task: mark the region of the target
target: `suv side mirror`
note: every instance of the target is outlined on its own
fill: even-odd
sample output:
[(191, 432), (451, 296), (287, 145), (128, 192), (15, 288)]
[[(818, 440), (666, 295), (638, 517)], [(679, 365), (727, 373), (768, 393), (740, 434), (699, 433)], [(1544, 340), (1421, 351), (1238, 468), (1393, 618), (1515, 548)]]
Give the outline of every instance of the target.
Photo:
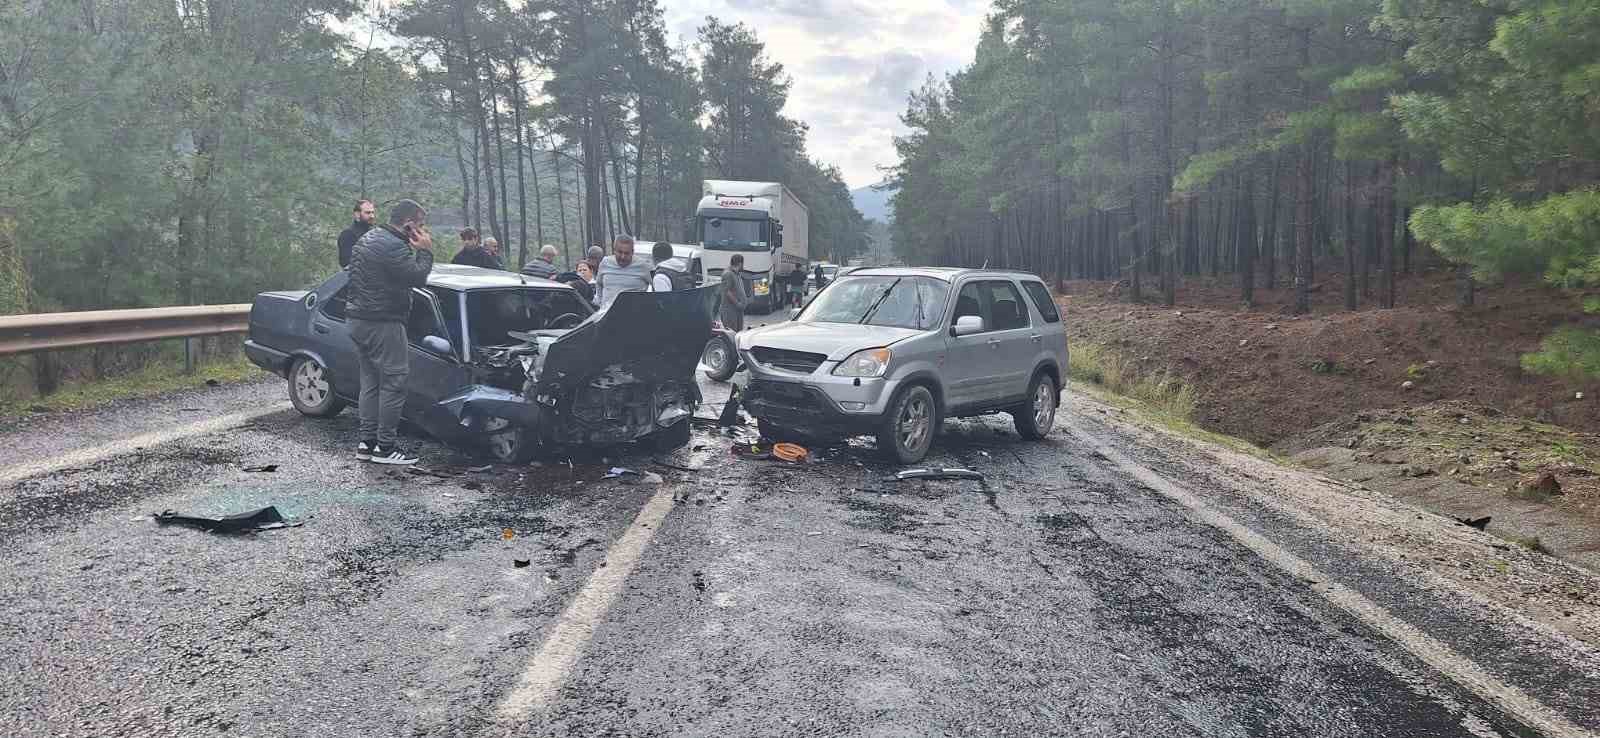
[(422, 347), (431, 352), (442, 355), (447, 356), (453, 355), (453, 347), (450, 341), (441, 337), (432, 335), (427, 335), (420, 342)]
[(957, 337), (981, 333), (986, 329), (982, 317), (971, 315), (965, 315), (957, 318), (951, 330), (951, 335)]

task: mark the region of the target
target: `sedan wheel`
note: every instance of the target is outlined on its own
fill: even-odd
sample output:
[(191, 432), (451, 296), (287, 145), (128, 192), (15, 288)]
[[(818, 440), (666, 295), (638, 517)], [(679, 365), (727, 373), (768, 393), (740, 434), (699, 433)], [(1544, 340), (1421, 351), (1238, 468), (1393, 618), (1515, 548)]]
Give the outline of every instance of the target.
[(702, 362), (706, 367), (706, 373), (709, 378), (716, 381), (728, 381), (735, 373), (737, 361), (732, 342), (724, 335), (715, 335), (707, 342), (702, 358)]
[(523, 464), (531, 461), (537, 449), (533, 433), (526, 428), (513, 426), (508, 420), (501, 418), (491, 418), (486, 421), (485, 429), (489, 434), (487, 438), (487, 449), (492, 458), (501, 463), (512, 464)]
[(291, 370), (289, 378), (289, 392), (291, 401), (297, 410), (305, 415), (315, 417), (330, 417), (340, 412), (346, 404), (335, 395), (325, 368), (311, 358), (301, 358), (296, 361)]

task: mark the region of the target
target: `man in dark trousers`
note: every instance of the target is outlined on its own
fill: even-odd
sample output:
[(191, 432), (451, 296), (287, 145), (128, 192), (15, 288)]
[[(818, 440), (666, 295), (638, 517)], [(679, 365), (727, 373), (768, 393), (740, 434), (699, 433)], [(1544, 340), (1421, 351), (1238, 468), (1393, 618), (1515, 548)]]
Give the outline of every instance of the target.
[(352, 256), (352, 250), (357, 241), (371, 229), (376, 219), (376, 212), (374, 204), (370, 200), (362, 199), (356, 202), (354, 208), (354, 222), (348, 227), (342, 231), (338, 238), (338, 250), (340, 267), (344, 268), (349, 266)]
[(351, 263), (347, 305), (349, 331), (356, 348), (360, 372), (360, 436), (356, 458), (382, 464), (412, 465), (419, 459), (402, 451), (397, 444), (397, 428), (405, 402), (406, 382), (409, 372), (407, 324), (411, 310), (411, 288), (424, 287), (433, 265), (432, 238), (425, 225), (425, 212), (419, 204), (407, 198), (395, 204), (387, 223), (371, 230), (355, 244)]
[(750, 294), (742, 274), (744, 259), (742, 254), (733, 254), (730, 260), (730, 266), (721, 276), (718, 289), (719, 303), (718, 317), (725, 329), (736, 333), (744, 330), (744, 312), (750, 300)]
[(459, 232), (462, 243), (462, 249), (452, 260), (452, 264), (474, 266), (492, 269), (501, 269), (500, 262), (480, 243), (479, 234), (475, 229), (468, 227)]

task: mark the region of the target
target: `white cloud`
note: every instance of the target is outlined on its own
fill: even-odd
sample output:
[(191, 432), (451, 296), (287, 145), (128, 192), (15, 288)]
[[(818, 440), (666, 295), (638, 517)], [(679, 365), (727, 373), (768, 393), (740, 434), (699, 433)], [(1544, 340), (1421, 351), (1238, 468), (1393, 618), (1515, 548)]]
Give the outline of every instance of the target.
[(764, 41), (770, 59), (782, 63), (793, 81), (786, 114), (809, 124), (808, 149), (815, 158), (840, 168), (852, 189), (878, 182), (882, 177), (879, 167), (896, 163), (891, 137), (904, 130), (897, 117), (904, 110), (907, 94), (930, 74), (940, 77), (971, 61), (988, 0), (664, 0), (668, 27), (690, 44), (707, 14), (726, 22), (744, 22)]

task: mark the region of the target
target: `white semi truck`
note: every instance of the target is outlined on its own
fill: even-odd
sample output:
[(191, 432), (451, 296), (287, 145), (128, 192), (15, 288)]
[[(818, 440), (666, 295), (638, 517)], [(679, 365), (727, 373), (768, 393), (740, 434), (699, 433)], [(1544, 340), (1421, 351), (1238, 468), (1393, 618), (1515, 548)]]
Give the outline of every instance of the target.
[(703, 184), (703, 196), (696, 210), (696, 228), (703, 251), (702, 258), (708, 279), (715, 280), (727, 269), (734, 254), (743, 254), (743, 276), (751, 290), (753, 312), (766, 313), (783, 304), (787, 295), (799, 288), (790, 285), (788, 278), (795, 269), (806, 269), (809, 252), (809, 210), (804, 204), (782, 183), (717, 180), (705, 180)]

